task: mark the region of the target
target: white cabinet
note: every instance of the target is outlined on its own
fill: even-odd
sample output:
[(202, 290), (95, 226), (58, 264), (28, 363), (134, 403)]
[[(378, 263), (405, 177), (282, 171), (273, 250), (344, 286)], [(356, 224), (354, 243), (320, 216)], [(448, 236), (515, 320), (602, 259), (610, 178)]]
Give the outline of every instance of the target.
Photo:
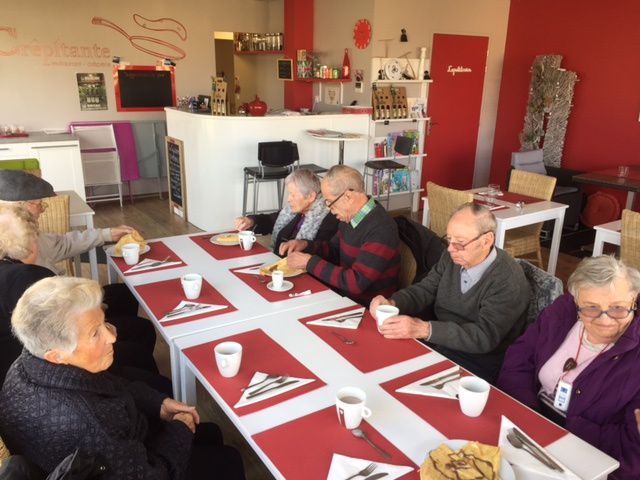
[(5, 139), (0, 142), (0, 160), (35, 158), (39, 161), (43, 179), (47, 180), (56, 191), (67, 190), (73, 190), (85, 201), (85, 189), (79, 144), (78, 140), (69, 135), (62, 135), (63, 139), (51, 139), (51, 136), (41, 135), (35, 133), (17, 142), (13, 139)]
[[(400, 163), (407, 165), (410, 170), (414, 170), (411, 180), (413, 186), (411, 194), (406, 191), (391, 191), (391, 209), (406, 208), (410, 206), (413, 212), (418, 210), (421, 190), (420, 186), (422, 171), (422, 160), (427, 155), (425, 151), (425, 135), (427, 131), (427, 126), (430, 119), (426, 117), (429, 85), (433, 80), (388, 79), (387, 74), (393, 74), (398, 72), (398, 67), (402, 67), (409, 73), (420, 72), (420, 59), (410, 59), (372, 58), (372, 73), (375, 77), (372, 82), (374, 90), (388, 87), (392, 90), (402, 87), (406, 94), (406, 108), (377, 115), (390, 118), (376, 119), (376, 111), (372, 112), (369, 134), (368, 160), (394, 160)], [(393, 146), (389, 140), (393, 139), (395, 135), (415, 130), (417, 149), (416, 153), (409, 156), (394, 156)], [(378, 146), (384, 142), (388, 142), (386, 153), (381, 153)], [(369, 193), (374, 194), (374, 183), (372, 179), (367, 186)], [(429, 60), (426, 60), (422, 70), (429, 69)], [(378, 79), (378, 73), (385, 78)], [(395, 69), (387, 67), (394, 64)], [(387, 197), (385, 192), (382, 196)]]

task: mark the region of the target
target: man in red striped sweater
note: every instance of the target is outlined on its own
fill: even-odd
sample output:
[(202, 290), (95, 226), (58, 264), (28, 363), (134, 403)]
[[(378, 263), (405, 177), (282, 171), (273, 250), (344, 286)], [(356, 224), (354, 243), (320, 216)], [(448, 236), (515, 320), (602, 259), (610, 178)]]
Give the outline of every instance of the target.
[(288, 255), (288, 263), (291, 268), (301, 268), (342, 294), (366, 306), (374, 296), (391, 294), (397, 290), (400, 265), (400, 242), (396, 225), (385, 209), (365, 193), (363, 177), (356, 169), (342, 165), (338, 165), (331, 168), (321, 182), (321, 190), (328, 208), (341, 222), (335, 235), (328, 241), (318, 241), (294, 240), (284, 243), (284, 255)]

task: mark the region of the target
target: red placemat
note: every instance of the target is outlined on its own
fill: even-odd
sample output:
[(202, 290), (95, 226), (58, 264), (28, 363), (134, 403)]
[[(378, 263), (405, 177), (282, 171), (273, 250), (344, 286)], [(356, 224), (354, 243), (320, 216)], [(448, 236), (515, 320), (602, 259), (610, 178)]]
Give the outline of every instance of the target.
[(265, 299), (270, 302), (275, 302), (290, 299), (289, 294), (302, 292), (310, 289), (312, 294), (324, 291), (330, 288), (306, 273), (294, 277), (290, 277), (285, 279), (293, 283), (293, 288), (284, 292), (276, 292), (268, 289), (267, 285), (270, 281), (269, 277), (253, 274), (241, 273), (237, 271), (262, 265), (262, 264), (249, 265), (229, 270)]
[(179, 268), (185, 265), (181, 258), (161, 241), (147, 243), (151, 248), (146, 254), (140, 254), (139, 261), (149, 258), (160, 261), (168, 257), (170, 261), (179, 261), (182, 263), (152, 269), (125, 273), (124, 272), (132, 267), (126, 263), (122, 257), (112, 257), (118, 269), (126, 276), (152, 272), (174, 268)]
[[(321, 380), (297, 360), (263, 331), (257, 329), (185, 349), (184, 353), (231, 408), (240, 400), (242, 394), (241, 389), (249, 384), (252, 377), (258, 371), (270, 374), (279, 374), (308, 379), (313, 378), (315, 381), (268, 399), (235, 409), (238, 415), (249, 414), (317, 389), (326, 385)], [(240, 343), (243, 347), (241, 366), (239, 372), (235, 377), (229, 378), (222, 377), (217, 368), (213, 352), (215, 345), (225, 341), (234, 341)]]
[[(175, 308), (182, 300), (186, 300), (179, 278), (169, 280), (136, 286), (135, 289), (145, 301), (157, 319), (161, 318), (167, 313)], [(236, 307), (226, 300), (213, 286), (203, 279), (201, 293), (200, 297), (193, 301), (201, 303), (220, 305), (227, 305), (227, 308), (211, 312), (204, 313), (162, 322), (162, 326), (172, 326), (200, 319), (228, 313), (236, 311)]]
[(497, 198), (501, 199), (500, 200), (515, 204), (518, 202), (524, 202), (525, 205), (542, 202), (546, 200), (544, 200), (528, 196), (506, 191), (504, 191), (502, 196)]
[(476, 199), (474, 202), (475, 204), (484, 206), (490, 209), (490, 211), (495, 211), (504, 209), (508, 209), (510, 207), (503, 205), (499, 205), (486, 201)]
[(395, 390), (455, 365), (447, 360), (385, 383), (381, 385), (385, 390), (432, 426), (450, 439), (468, 439), (494, 445), (498, 442), (501, 419), (501, 415), (505, 415), (535, 440), (544, 447), (566, 435), (566, 431), (528, 408), (492, 386), (488, 402), (483, 412), (479, 417), (473, 418), (465, 416), (461, 411), (457, 400), (448, 399), (396, 392)]
[[(350, 431), (339, 424), (335, 405), (311, 414), (254, 435), (253, 439), (279, 470), (284, 478), (303, 478), (307, 480), (326, 480), (334, 453), (384, 463), (407, 466), (416, 466), (413, 462), (395, 447), (366, 421), (361, 422), (360, 428), (368, 434), (372, 441), (393, 456), (388, 460), (364, 441), (353, 436)], [(415, 471), (402, 476), (401, 479), (419, 479), (419, 473)]]
[[(366, 373), (426, 354), (432, 351), (425, 345), (412, 339), (402, 340), (385, 339), (378, 331), (376, 321), (367, 310), (358, 328), (354, 330), (342, 328), (307, 324), (306, 322), (318, 319), (327, 316), (360, 308), (359, 306), (352, 306), (298, 319), (302, 323), (353, 365), (362, 372)], [(332, 330), (349, 339), (355, 340), (355, 344), (347, 345), (332, 333)]]
[[(218, 260), (224, 260), (255, 255), (265, 253), (269, 251), (268, 249), (256, 242), (253, 246), (251, 250), (247, 251), (243, 250), (239, 245), (222, 246), (211, 243), (209, 239), (218, 234), (204, 234), (206, 235), (191, 236), (189, 238), (213, 257)], [(234, 232), (221, 232), (224, 233), (236, 233)]]

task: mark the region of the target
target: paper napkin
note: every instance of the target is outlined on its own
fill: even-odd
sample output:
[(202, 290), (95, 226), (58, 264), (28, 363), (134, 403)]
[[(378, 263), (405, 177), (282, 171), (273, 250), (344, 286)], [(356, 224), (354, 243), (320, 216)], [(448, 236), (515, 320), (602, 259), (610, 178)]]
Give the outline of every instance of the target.
[(152, 270), (152, 269), (163, 268), (169, 266), (182, 264), (182, 261), (169, 261), (163, 262), (162, 259), (156, 259), (146, 258), (122, 273), (131, 273)]
[(388, 475), (384, 477), (384, 480), (391, 480), (399, 478), (416, 469), (416, 467), (402, 466), (376, 462), (369, 460), (350, 457), (334, 453), (327, 478), (327, 480), (343, 480), (358, 473), (372, 463), (376, 463), (376, 467), (369, 476), (377, 474), (387, 473)]
[(438, 388), (443, 384), (436, 384), (437, 388), (430, 386), (420, 385), (430, 381), (434, 381), (438, 378), (444, 377), (448, 374), (453, 374), (461, 371), (457, 365), (441, 371), (400, 388), (396, 389), (396, 392), (413, 394), (436, 397), (453, 399), (457, 399), (458, 387), (460, 378), (446, 382), (442, 388)]
[(237, 408), (248, 405), (268, 399), (315, 381), (315, 379), (306, 379), (288, 376), (283, 376), (276, 379), (271, 379), (264, 381), (268, 374), (261, 372), (256, 372), (249, 383), (249, 385), (255, 385), (255, 387), (247, 388), (243, 393), (239, 401), (233, 407)]
[[(314, 320), (306, 322), (309, 325), (314, 325), (352, 329), (357, 329), (365, 313), (365, 308), (363, 307), (357, 309), (330, 315)], [(350, 318), (344, 318), (354, 316)]]
[(171, 321), (187, 317), (193, 315), (197, 315), (227, 308), (229, 307), (226, 305), (218, 305), (186, 301), (183, 300), (172, 310), (159, 319), (159, 322)]
[[(532, 472), (543, 475), (544, 478), (564, 480), (579, 480), (579, 477), (571, 471), (556, 458), (526, 434), (524, 430), (512, 422), (507, 417), (502, 416), (499, 440), (498, 446), (500, 447), (504, 457), (512, 466), (518, 478), (521, 476), (526, 476), (526, 472)], [(515, 427), (528, 439), (541, 449), (549, 457), (564, 470), (564, 473), (557, 471), (546, 466), (525, 450), (516, 448), (511, 445), (507, 439), (508, 432)]]

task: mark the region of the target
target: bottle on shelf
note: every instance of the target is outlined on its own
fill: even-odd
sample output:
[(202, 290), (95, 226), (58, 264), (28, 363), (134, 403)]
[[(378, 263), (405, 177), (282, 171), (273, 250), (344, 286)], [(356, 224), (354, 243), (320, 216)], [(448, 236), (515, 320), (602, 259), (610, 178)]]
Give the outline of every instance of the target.
[(342, 78), (349, 78), (351, 72), (350, 61), (347, 48), (345, 48), (342, 69)]

